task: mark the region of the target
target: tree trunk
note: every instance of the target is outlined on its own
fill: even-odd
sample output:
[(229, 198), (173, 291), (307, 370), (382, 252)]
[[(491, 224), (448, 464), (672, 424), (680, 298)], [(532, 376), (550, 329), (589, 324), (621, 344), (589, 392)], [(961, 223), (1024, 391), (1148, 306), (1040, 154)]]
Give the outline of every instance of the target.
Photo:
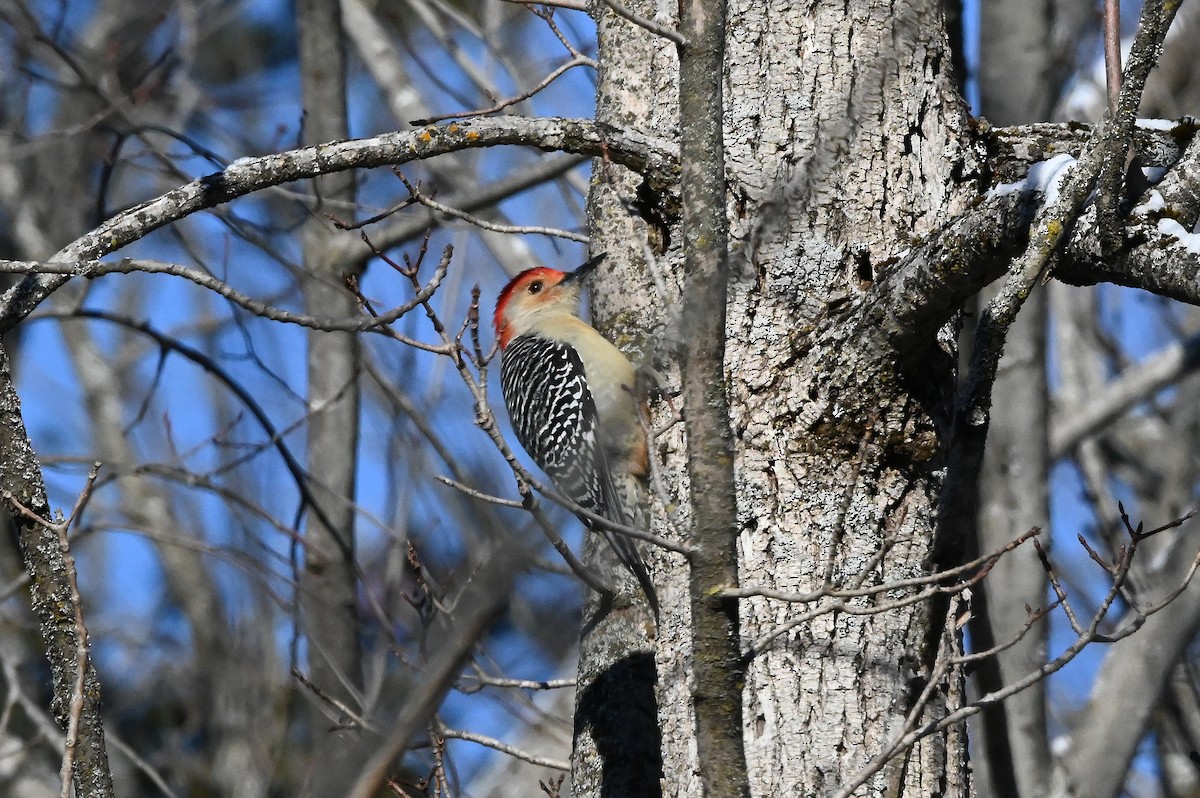
[[(731, 93), (726, 124), (730, 180), (744, 263), (732, 295), (728, 354), (741, 507), (743, 583), (803, 593), (827, 586), (873, 585), (924, 573), (930, 556), (941, 472), (939, 437), (945, 430), (953, 374), (950, 355), (931, 342), (921, 356), (899, 363), (838, 324), (838, 305), (859, 295), (913, 235), (927, 234), (962, 203), (951, 174), (965, 157), (954, 149), (966, 120), (948, 74), (950, 65), (937, 3), (823, 6), (800, 24), (780, 30), (768, 8), (750, 2), (732, 12), (728, 83), (757, 90)], [(746, 690), (747, 752), (757, 795), (822, 795), (846, 785), (897, 735), (928, 674), (942, 621), (919, 604), (877, 615), (823, 614), (774, 638), (750, 664)], [(869, 779), (868, 794), (907, 795), (964, 794), (965, 747), (957, 736), (930, 736)], [(752, 598), (743, 606), (745, 642), (751, 647), (807, 608)], [(923, 721), (934, 720), (958, 689), (946, 684), (924, 711)]]
[[(664, 738), (691, 739), (691, 716), (667, 713), (660, 708), (667, 702), (690, 703), (689, 672), (682, 658), (689, 640), (686, 634), (687, 572), (677, 560), (667, 578), (668, 557), (643, 546), (660, 592), (661, 614), (657, 628), (648, 614), (633, 607), (604, 612), (593, 593), (585, 608), (585, 626), (581, 640), (572, 771), (572, 796), (638, 797), (662, 795)], [(652, 224), (629, 212), (641, 202), (653, 211), (652, 191), (637, 173), (600, 158), (594, 164), (588, 211), (592, 253), (609, 253), (591, 287), (597, 326), (623, 349), (650, 353), (647, 316), (661, 316), (661, 303), (656, 303), (645, 259), (663, 248), (660, 236), (678, 235), (677, 223)], [(655, 100), (677, 92), (677, 61), (672, 44), (636, 27), (597, 2), (598, 69), (596, 119), (599, 124), (659, 131), (677, 126), (674, 104)], [(589, 539), (586, 561), (608, 578), (622, 571), (608, 546)], [(688, 785), (695, 768), (671, 768), (672, 783)], [(662, 529), (662, 514), (656, 511), (652, 531), (677, 538), (673, 531)], [(648, 4), (635, 4), (640, 13), (653, 14)], [(681, 659), (671, 660), (667, 652), (676, 652)]]
[[(360, 397), (359, 374), (361, 367), (360, 341), (351, 333), (308, 332), (308, 463), (316, 506), (306, 507), (303, 569), (300, 597), (302, 628), (308, 644), (308, 665), (312, 683), (353, 709), (361, 710), (362, 667), (358, 632), (354, 529)], [(345, 64), (339, 4), (325, 0), (302, 0), (297, 6), (301, 79), (304, 107), (303, 139), (307, 145), (347, 138)], [(302, 287), (308, 313), (349, 316), (356, 312), (356, 302), (344, 283), (344, 265), (335, 255), (334, 230), (325, 215), (345, 216), (352, 212), (355, 194), (353, 173), (324, 175), (312, 181), (315, 199), (303, 236), (306, 276)], [(337, 729), (330, 740), (327, 757), (314, 768), (308, 794), (321, 797), (342, 789), (357, 768), (355, 751), (360, 744), (343, 729)], [(330, 724), (325, 706), (313, 706), (315, 730), (348, 723), (343, 717)]]
[[(910, 241), (962, 209), (969, 194), (954, 183), (976, 167), (958, 143), (964, 134), (965, 113), (953, 87), (938, 3), (853, 5), (781, 12), (753, 2), (732, 2), (728, 12), (724, 121), (732, 258), (726, 367), (734, 437), (742, 585), (796, 592), (889, 581), (928, 572), (953, 371), (950, 348), (929, 340), (927, 350), (903, 360), (841, 323), (840, 307), (852, 302)], [(752, 793), (765, 796), (826, 794), (850, 783), (901, 729), (929, 668), (944, 622), (937, 609), (921, 604), (873, 615), (827, 612), (765, 640), (811, 607), (754, 597), (742, 603), (742, 648), (753, 652), (745, 683), (745, 735)], [(682, 328), (670, 309), (679, 307), (678, 202), (601, 162), (596, 169), (591, 211), (593, 250), (608, 250), (618, 278), (602, 280), (594, 294), (598, 320), (631, 348), (668, 355)], [(601, 17), (597, 120), (668, 131), (677, 124), (675, 48), (607, 12)], [(700, 795), (694, 746), (686, 567), (674, 556), (657, 561), (664, 613), (656, 641), (664, 761), (671, 795)], [(867, 780), (869, 794), (965, 794), (965, 743), (959, 734), (930, 736)], [(656, 532), (687, 540), (688, 518), (681, 432), (677, 424), (656, 440), (657, 465), (676, 492), (657, 505)], [(942, 684), (920, 719), (933, 719), (961, 695), (956, 683)], [(660, 404), (659, 425), (672, 415), (669, 403)], [(854, 601), (856, 612), (885, 600)]]

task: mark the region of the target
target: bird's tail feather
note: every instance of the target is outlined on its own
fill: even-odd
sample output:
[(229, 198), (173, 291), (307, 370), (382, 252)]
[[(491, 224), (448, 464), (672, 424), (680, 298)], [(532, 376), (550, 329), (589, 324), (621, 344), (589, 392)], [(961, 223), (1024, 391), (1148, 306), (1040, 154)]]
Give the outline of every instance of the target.
[(603, 535), (612, 547), (621, 561), (633, 574), (644, 592), (653, 612), (656, 622), (659, 617), (659, 603), (657, 594), (642, 556), (637, 547), (636, 540), (622, 533), (604, 527)]

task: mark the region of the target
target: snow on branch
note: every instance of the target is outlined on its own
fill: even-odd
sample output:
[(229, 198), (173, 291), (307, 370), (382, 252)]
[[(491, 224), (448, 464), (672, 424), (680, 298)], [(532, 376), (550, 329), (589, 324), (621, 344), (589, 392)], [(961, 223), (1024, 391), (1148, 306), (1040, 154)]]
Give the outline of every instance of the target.
[(1030, 168), (1024, 179), (998, 185), (989, 191), (987, 195), (998, 196), (1014, 192), (1039, 192), (1044, 196), (1046, 205), (1052, 205), (1057, 202), (1061, 185), (1071, 166), (1078, 161), (1074, 156), (1061, 154), (1047, 160), (1035, 163)]
[(1200, 238), (1192, 231), (1200, 215), (1200, 141), (1193, 139), (1175, 165), (1126, 217), (1121, 244), (1115, 251), (1105, 251), (1096, 232), (1099, 223), (1094, 210), (1090, 209), (1077, 221), (1075, 231), (1056, 272), (1057, 279), (1072, 284), (1083, 285), (1105, 282), (1138, 288), (1195, 305), (1200, 305)]
[[(1031, 164), (1051, 159), (1058, 155), (1068, 155), (1078, 158), (1087, 145), (1095, 126), (1076, 122), (1062, 123), (1041, 123), (993, 128), (981, 119), (976, 126), (976, 139), (986, 150), (992, 174), (1000, 181), (1020, 180)], [(1186, 145), (1200, 130), (1200, 120), (1189, 117), (1179, 120), (1137, 119), (1129, 140), (1141, 164), (1148, 167), (1167, 167), (1173, 165), (1181, 156)]]

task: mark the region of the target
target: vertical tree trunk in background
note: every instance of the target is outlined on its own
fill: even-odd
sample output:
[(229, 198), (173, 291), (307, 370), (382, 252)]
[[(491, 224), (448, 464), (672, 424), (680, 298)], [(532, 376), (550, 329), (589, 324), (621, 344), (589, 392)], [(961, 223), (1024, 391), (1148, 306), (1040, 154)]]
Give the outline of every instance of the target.
[[(1047, 393), (1045, 352), (1046, 292), (1038, 289), (1026, 302), (1009, 335), (994, 387), (992, 416), (980, 478), (977, 517), (955, 519), (965, 533), (976, 538), (969, 546), (972, 554), (995, 550), (1034, 526), (1048, 525)], [(984, 3), (981, 8), (980, 69), (978, 76), (982, 114), (997, 126), (1048, 119), (1058, 97), (1063, 65), (1071, 63), (1053, 45), (1054, 0), (1021, 0), (1011, 3)], [(984, 796), (1041, 796), (1048, 790), (1050, 769), (1043, 684), (1038, 683), (1003, 703), (989, 706), (971, 727), (977, 753), (974, 763), (975, 788)], [(1027, 620), (1026, 608), (1045, 605), (1046, 580), (1033, 548), (1023, 547), (1000, 561), (977, 593), (971, 627), (973, 646), (982, 650), (1016, 637)], [(1045, 660), (1047, 624), (1043, 619), (1010, 648), (980, 664), (975, 674), (978, 694), (991, 692), (1038, 667)], [(981, 293), (975, 307), (984, 307), (995, 289)], [(962, 340), (970, 340), (973, 327), (969, 322)]]
[[(969, 193), (954, 188), (955, 174), (978, 168), (959, 145), (966, 120), (953, 86), (937, 2), (852, 4), (783, 11), (745, 0), (730, 4), (726, 39), (724, 124), (733, 261), (726, 364), (734, 436), (742, 585), (801, 592), (853, 583), (863, 571), (868, 584), (923, 574), (930, 550), (940, 478), (939, 435), (946, 423), (953, 376), (951, 355), (930, 342), (930, 351), (899, 364), (838, 325), (837, 305), (860, 294), (890, 258), (964, 206)], [(820, 795), (850, 781), (901, 727), (918, 677), (928, 676), (929, 644), (945, 621), (920, 605), (878, 615), (825, 614), (776, 638), (750, 663), (745, 692), (745, 730), (752, 794), (761, 796)], [(618, 170), (598, 163), (591, 208), (593, 247), (616, 256), (618, 278), (601, 280), (595, 294), (598, 320), (635, 348), (643, 339), (679, 344), (679, 266), (674, 198), (636, 191), (638, 180), (620, 184)], [(598, 118), (662, 131), (676, 129), (673, 50), (606, 12), (601, 19)], [(692, 736), (686, 572), (680, 560), (659, 557), (656, 572), (664, 607), (657, 654), (664, 761), (671, 795), (700, 795)], [(965, 794), (966, 751), (961, 736), (934, 734), (868, 781), (868, 792), (895, 795)], [(676, 424), (653, 447), (677, 529), (656, 506), (656, 527), (668, 536), (686, 534), (689, 518), (680, 429)], [(744, 649), (807, 608), (756, 598), (741, 603)], [(935, 699), (922, 719), (935, 719), (957, 692), (951, 684), (950, 698)], [(651, 4), (636, 10), (663, 23)], [(662, 319), (647, 339), (647, 318)]]
[[(357, 378), (360, 367), (359, 340), (351, 333), (308, 332), (308, 465), (313, 495), (320, 508), (308, 507), (305, 515), (304, 566), (300, 587), (302, 628), (306, 638), (309, 675), (315, 685), (353, 708), (360, 708), (361, 662), (356, 605), (356, 574), (354, 566), (354, 508), (360, 400)], [(345, 64), (340, 11), (337, 0), (299, 0), (297, 10), (303, 108), (303, 144), (316, 144), (348, 137)], [(355, 300), (344, 284), (344, 265), (331, 259), (331, 236), (336, 234), (326, 214), (349, 217), (355, 196), (353, 172), (322, 176), (312, 181), (316, 199), (303, 233), (305, 276), (303, 284), (306, 312), (316, 315), (351, 316), (357, 311)], [(341, 740), (330, 748), (331, 756), (314, 769), (311, 795), (333, 795), (345, 787), (352, 764), (346, 760), (351, 740)], [(318, 720), (313, 728), (329, 728), (328, 720)]]
[[(1047, 435), (1048, 402), (1045, 353), (1046, 291), (1037, 289), (1027, 300), (1015, 324), (1010, 329), (993, 391), (993, 407), (979, 485), (979, 510), (974, 525), (971, 519), (957, 519), (964, 534), (975, 533), (977, 543), (972, 548), (972, 556), (999, 549), (1034, 526), (1045, 527), (1049, 522), (1048, 490), (1049, 466)], [(1048, 793), (1051, 767), (1043, 681), (1004, 701), (987, 707), (971, 730), (977, 753), (973, 765), (979, 795), (1035, 798)], [(1016, 639), (1030, 619), (1028, 609), (1046, 606), (1047, 580), (1034, 548), (1025, 545), (998, 561), (976, 595), (971, 627), (973, 649), (982, 650)], [(1048, 623), (1043, 617), (1010, 647), (980, 664), (976, 671), (978, 695), (984, 695), (1041, 667), (1046, 658)], [(977, 302), (981, 308), (994, 292), (985, 290)]]
[(1076, 67), (1076, 53), (1085, 29), (1096, 24), (1096, 5), (1088, 0), (993, 0), (980, 3), (979, 81), (980, 113), (995, 125), (1008, 125), (1053, 119), (1064, 85)]
[[(980, 477), (977, 518), (954, 519), (966, 535), (974, 533), (974, 554), (997, 550), (1034, 526), (1049, 524), (1048, 389), (1046, 367), (1047, 300), (1044, 289), (1037, 289), (1027, 300), (1009, 333), (993, 390), (991, 419)], [(1015, 125), (1050, 119), (1073, 64), (1078, 32), (1091, 8), (1079, 0), (1020, 0), (980, 5), (980, 113), (995, 125)], [(1043, 683), (1037, 683), (1002, 703), (989, 705), (973, 725), (975, 787), (980, 795), (1034, 798), (1047, 794), (1052, 776)], [(1016, 639), (1028, 621), (1028, 610), (1046, 605), (1047, 581), (1034, 549), (1024, 546), (1000, 560), (977, 592), (971, 627), (973, 646), (981, 650)], [(977, 692), (984, 695), (1040, 667), (1046, 657), (1048, 623), (1043, 618), (1008, 648), (976, 669)], [(982, 308), (994, 294), (994, 289), (982, 292), (975, 305)]]
[[(1179, 745), (1173, 729), (1157, 727), (1172, 716), (1171, 672), (1178, 666), (1191, 670), (1186, 652), (1200, 627), (1200, 584), (1194, 577), (1185, 590), (1163, 611), (1148, 618), (1135, 635), (1107, 646), (1087, 703), (1072, 715), (1065, 753), (1056, 760), (1056, 779), (1063, 795), (1108, 798), (1121, 794), (1138, 748), (1149, 731), (1167, 732), (1155, 741), (1161, 750)], [(1195, 452), (1176, 443), (1195, 436), (1194, 406), (1185, 396), (1195, 387), (1184, 382), (1176, 386), (1173, 406), (1163, 414), (1145, 417), (1131, 414), (1108, 429), (1105, 436), (1081, 442), (1072, 453), (1093, 495), (1101, 535), (1122, 543), (1125, 539), (1115, 497), (1110, 490), (1111, 479), (1128, 479), (1137, 501), (1137, 513), (1146, 520), (1177, 517), (1194, 502)], [(1061, 386), (1055, 398), (1064, 416), (1105, 391), (1111, 383), (1109, 353), (1095, 333), (1101, 326), (1101, 305), (1094, 288), (1082, 289), (1051, 284), (1050, 291)], [(1130, 594), (1143, 604), (1158, 601), (1169, 587), (1179, 584), (1196, 551), (1194, 528), (1189, 525), (1149, 538), (1134, 564), (1129, 580)], [(1138, 464), (1130, 471), (1122, 463), (1130, 452), (1147, 452), (1128, 461)], [(1186, 751), (1195, 750), (1189, 738), (1185, 738)], [(1173, 773), (1163, 779), (1179, 777), (1177, 765)], [(1171, 796), (1191, 793), (1166, 791)], [(1194, 762), (1183, 773), (1194, 772)], [(1151, 462), (1154, 471), (1142, 471)]]

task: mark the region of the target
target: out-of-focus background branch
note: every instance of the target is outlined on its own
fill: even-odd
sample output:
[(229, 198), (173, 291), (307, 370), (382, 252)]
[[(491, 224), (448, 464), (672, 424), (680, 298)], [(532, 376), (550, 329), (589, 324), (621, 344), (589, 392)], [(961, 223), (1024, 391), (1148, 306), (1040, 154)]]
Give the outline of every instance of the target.
[[(109, 754), (119, 794), (327, 794), (392, 731), (381, 719), (394, 718), (465, 610), (452, 601), (479, 578), (483, 551), (524, 551), (518, 573), (510, 559), (489, 594), (496, 605), (455, 649), (473, 679), (451, 678), (434, 697), (432, 726), (422, 715), (402, 763), (409, 791), (432, 779), (454, 793), (508, 757), (482, 744), (540, 724), (556, 742), (530, 744), (543, 759), (563, 761), (569, 749), (569, 721), (553, 696), (570, 696), (580, 603), (579, 585), (524, 511), (497, 505), (439, 484), (441, 474), (488, 494), (518, 499), (512, 475), (484, 433), (472, 426), (474, 398), (448, 358), (413, 349), (392, 337), (313, 332), (261, 319), (207, 291), (166, 275), (125, 274), (70, 282), (7, 339), (26, 416), (53, 504), (70, 506), (93, 459), (104, 463), (93, 497), (72, 532), (110, 734)], [(493, 106), (508, 97), (524, 97), (510, 112), (589, 117), (594, 90), (585, 65), (543, 82), (562, 63), (589, 63), (591, 21), (575, 11), (542, 18), (523, 7), (488, 3), (469, 8), (421, 2), (398, 7), (312, 2), (295, 9), (239, 3), (176, 3), (154, 8), (120, 0), (82, 4), (5, 3), (0, 10), (6, 69), (0, 103), (0, 257), (42, 261), (104, 218), (246, 156), (411, 127), (411, 120)], [(431, 305), (452, 335), (467, 319), (473, 283), (491, 298), (510, 272), (537, 260), (570, 265), (584, 255), (578, 242), (482, 231), (420, 205), (389, 170), (375, 170), (283, 186), (184, 220), (121, 251), (193, 268), (269, 305), (322, 318), (366, 315), (344, 277), (356, 274), (363, 294), (383, 310), (411, 300), (410, 282), (376, 258), (351, 222), (400, 262), (432, 227), (432, 249), (454, 242), (458, 251)], [(405, 167), (404, 174), (426, 196), (492, 222), (579, 230), (586, 187), (582, 158), (509, 150), (459, 154)], [(16, 548), (2, 544), (5, 709), (0, 715), (0, 792), (14, 796), (54, 795), (62, 741), (45, 723), (46, 681)], [(444, 344), (423, 308), (396, 322), (400, 335), (436, 347)], [(544, 511), (577, 544), (569, 513), (546, 504)], [(523, 761), (535, 781), (554, 771)], [(491, 348), (484, 307), (480, 348)]]

